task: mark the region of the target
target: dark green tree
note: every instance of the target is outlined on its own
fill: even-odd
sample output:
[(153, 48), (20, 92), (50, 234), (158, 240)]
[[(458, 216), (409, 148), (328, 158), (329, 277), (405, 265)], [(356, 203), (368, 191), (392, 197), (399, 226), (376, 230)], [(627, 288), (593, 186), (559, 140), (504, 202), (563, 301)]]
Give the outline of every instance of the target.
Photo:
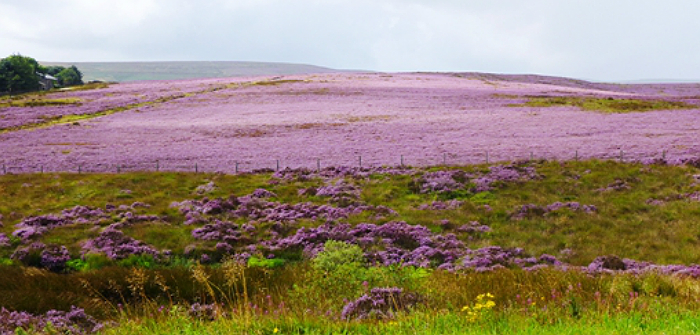
[(49, 66), (47, 67), (46, 68), (46, 74), (56, 77), (55, 76), (66, 68), (62, 66)]
[(75, 65), (68, 68), (65, 68), (59, 72), (55, 75), (59, 80), (59, 84), (62, 86), (67, 86), (82, 85), (83, 83), (82, 78), (82, 74)]
[(39, 65), (35, 59), (17, 54), (0, 60), (0, 92), (7, 92), (11, 94), (15, 93), (33, 91), (38, 90), (40, 86), (36, 75)]

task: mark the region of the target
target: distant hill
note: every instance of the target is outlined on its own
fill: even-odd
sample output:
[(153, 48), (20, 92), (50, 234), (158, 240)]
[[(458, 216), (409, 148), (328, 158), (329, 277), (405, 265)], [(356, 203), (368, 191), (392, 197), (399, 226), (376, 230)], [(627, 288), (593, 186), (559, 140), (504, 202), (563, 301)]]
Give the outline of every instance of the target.
[(41, 62), (42, 65), (56, 66), (55, 65), (65, 66), (76, 65), (83, 74), (83, 80), (86, 82), (95, 80), (121, 82), (149, 80), (172, 80), (202, 78), (210, 78), (244, 76), (305, 74), (316, 73), (341, 72), (342, 71), (323, 67), (301, 64), (256, 62), (224, 61), (169, 61), (167, 62), (76, 62), (72, 63), (64, 62)]

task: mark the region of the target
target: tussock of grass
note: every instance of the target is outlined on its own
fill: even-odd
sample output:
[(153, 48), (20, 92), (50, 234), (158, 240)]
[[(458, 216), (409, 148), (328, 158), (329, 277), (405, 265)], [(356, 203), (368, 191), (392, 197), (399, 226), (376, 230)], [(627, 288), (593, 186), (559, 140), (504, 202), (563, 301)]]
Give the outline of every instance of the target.
[(529, 97), (527, 102), (520, 104), (512, 104), (511, 107), (555, 107), (559, 106), (576, 107), (589, 111), (595, 111), (605, 113), (626, 113), (665, 110), (688, 109), (697, 108), (697, 106), (688, 104), (683, 102), (662, 100), (651, 100), (610, 98), (589, 98), (569, 96), (538, 96), (534, 97)]
[(77, 98), (38, 98), (36, 95), (30, 98), (14, 99), (0, 101), (0, 108), (11, 107), (34, 107), (49, 106), (72, 105), (78, 105), (78, 106), (82, 104), (82, 100)]

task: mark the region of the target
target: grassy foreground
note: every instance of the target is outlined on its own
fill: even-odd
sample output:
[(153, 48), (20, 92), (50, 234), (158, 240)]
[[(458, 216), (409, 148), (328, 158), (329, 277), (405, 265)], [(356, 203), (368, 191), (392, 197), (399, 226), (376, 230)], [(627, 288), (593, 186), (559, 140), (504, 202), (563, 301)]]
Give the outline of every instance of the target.
[[(158, 249), (171, 249), (174, 256), (163, 261), (141, 256), (117, 260), (98, 255), (81, 255), (81, 247), (109, 224), (122, 222), (119, 216), (98, 224), (71, 224), (55, 228), (31, 241), (65, 246), (77, 265), (57, 273), (24, 264), (11, 255), (25, 243), (13, 237), (10, 245), (0, 249), (0, 308), (41, 314), (51, 309), (67, 310), (76, 305), (107, 324), (101, 334), (572, 334), (690, 334), (700, 332), (700, 281), (693, 276), (656, 273), (590, 273), (576, 266), (586, 266), (598, 256), (612, 255), (660, 264), (693, 264), (700, 260), (700, 202), (693, 197), (700, 189), (700, 169), (692, 166), (645, 165), (597, 160), (577, 162), (542, 161), (519, 163), (536, 171), (538, 177), (519, 182), (498, 182), (485, 192), (458, 188), (447, 192), (421, 191), (417, 182), (423, 174), (458, 169), (471, 173), (489, 172), (489, 166), (436, 167), (410, 174), (373, 174), (357, 177), (275, 179), (270, 173), (234, 175), (170, 173), (0, 175), (0, 198), (1, 232), (11, 237), (16, 225), (29, 217), (55, 213), (79, 205), (97, 208), (144, 203), (150, 207), (129, 207), (135, 215), (157, 215), (160, 219), (125, 226), (122, 232)], [(356, 187), (358, 201), (374, 206), (387, 206), (397, 212), (390, 219), (363, 211), (338, 220), (353, 226), (363, 223), (381, 224), (397, 220), (427, 227), (435, 234), (457, 231), (440, 222), (477, 222), (490, 228), (482, 233), (457, 233), (459, 239), (471, 250), (490, 246), (519, 247), (530, 255), (551, 254), (573, 267), (569, 268), (545, 267), (534, 270), (506, 268), (487, 271), (461, 270), (454, 272), (400, 265), (382, 266), (368, 264), (358, 246), (326, 243), (324, 250), (309, 260), (301, 251), (277, 253), (273, 258), (253, 257), (244, 264), (226, 256), (206, 266), (186, 254), (186, 249), (214, 250), (214, 242), (195, 239), (192, 232), (204, 224), (185, 225), (186, 217), (170, 204), (174, 201), (247, 195), (259, 188), (273, 192), (275, 201), (286, 204), (338, 205), (323, 195), (304, 195), (304, 190), (342, 181)], [(523, 205), (534, 204), (538, 206), (573, 201), (598, 208), (590, 213), (566, 208), (542, 214), (536, 211), (517, 216)], [(364, 295), (378, 306), (360, 319), (345, 310)], [(402, 291), (372, 299), (375, 288), (397, 288)], [(432, 205), (453, 200), (463, 202), (460, 207), (435, 209)], [(300, 219), (295, 225), (316, 228), (323, 220)], [(255, 222), (260, 228), (273, 229), (267, 222)], [(201, 186), (211, 183), (216, 186), (203, 192)], [(34, 331), (52, 333), (51, 327)], [(230, 218), (243, 225), (247, 220)]]

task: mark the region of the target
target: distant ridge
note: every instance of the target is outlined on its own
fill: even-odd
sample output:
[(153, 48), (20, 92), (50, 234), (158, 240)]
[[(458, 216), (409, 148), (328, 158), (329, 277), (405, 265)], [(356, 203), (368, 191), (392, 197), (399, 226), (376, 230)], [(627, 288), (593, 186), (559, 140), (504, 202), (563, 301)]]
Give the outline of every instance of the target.
[(57, 65), (64, 66), (76, 65), (83, 74), (83, 80), (87, 82), (97, 80), (101, 81), (120, 82), (152, 80), (174, 80), (204, 78), (211, 78), (247, 76), (306, 74), (317, 73), (340, 72), (343, 71), (322, 67), (303, 64), (231, 61), (167, 61), (165, 62), (41, 62), (42, 65), (53, 66)]

